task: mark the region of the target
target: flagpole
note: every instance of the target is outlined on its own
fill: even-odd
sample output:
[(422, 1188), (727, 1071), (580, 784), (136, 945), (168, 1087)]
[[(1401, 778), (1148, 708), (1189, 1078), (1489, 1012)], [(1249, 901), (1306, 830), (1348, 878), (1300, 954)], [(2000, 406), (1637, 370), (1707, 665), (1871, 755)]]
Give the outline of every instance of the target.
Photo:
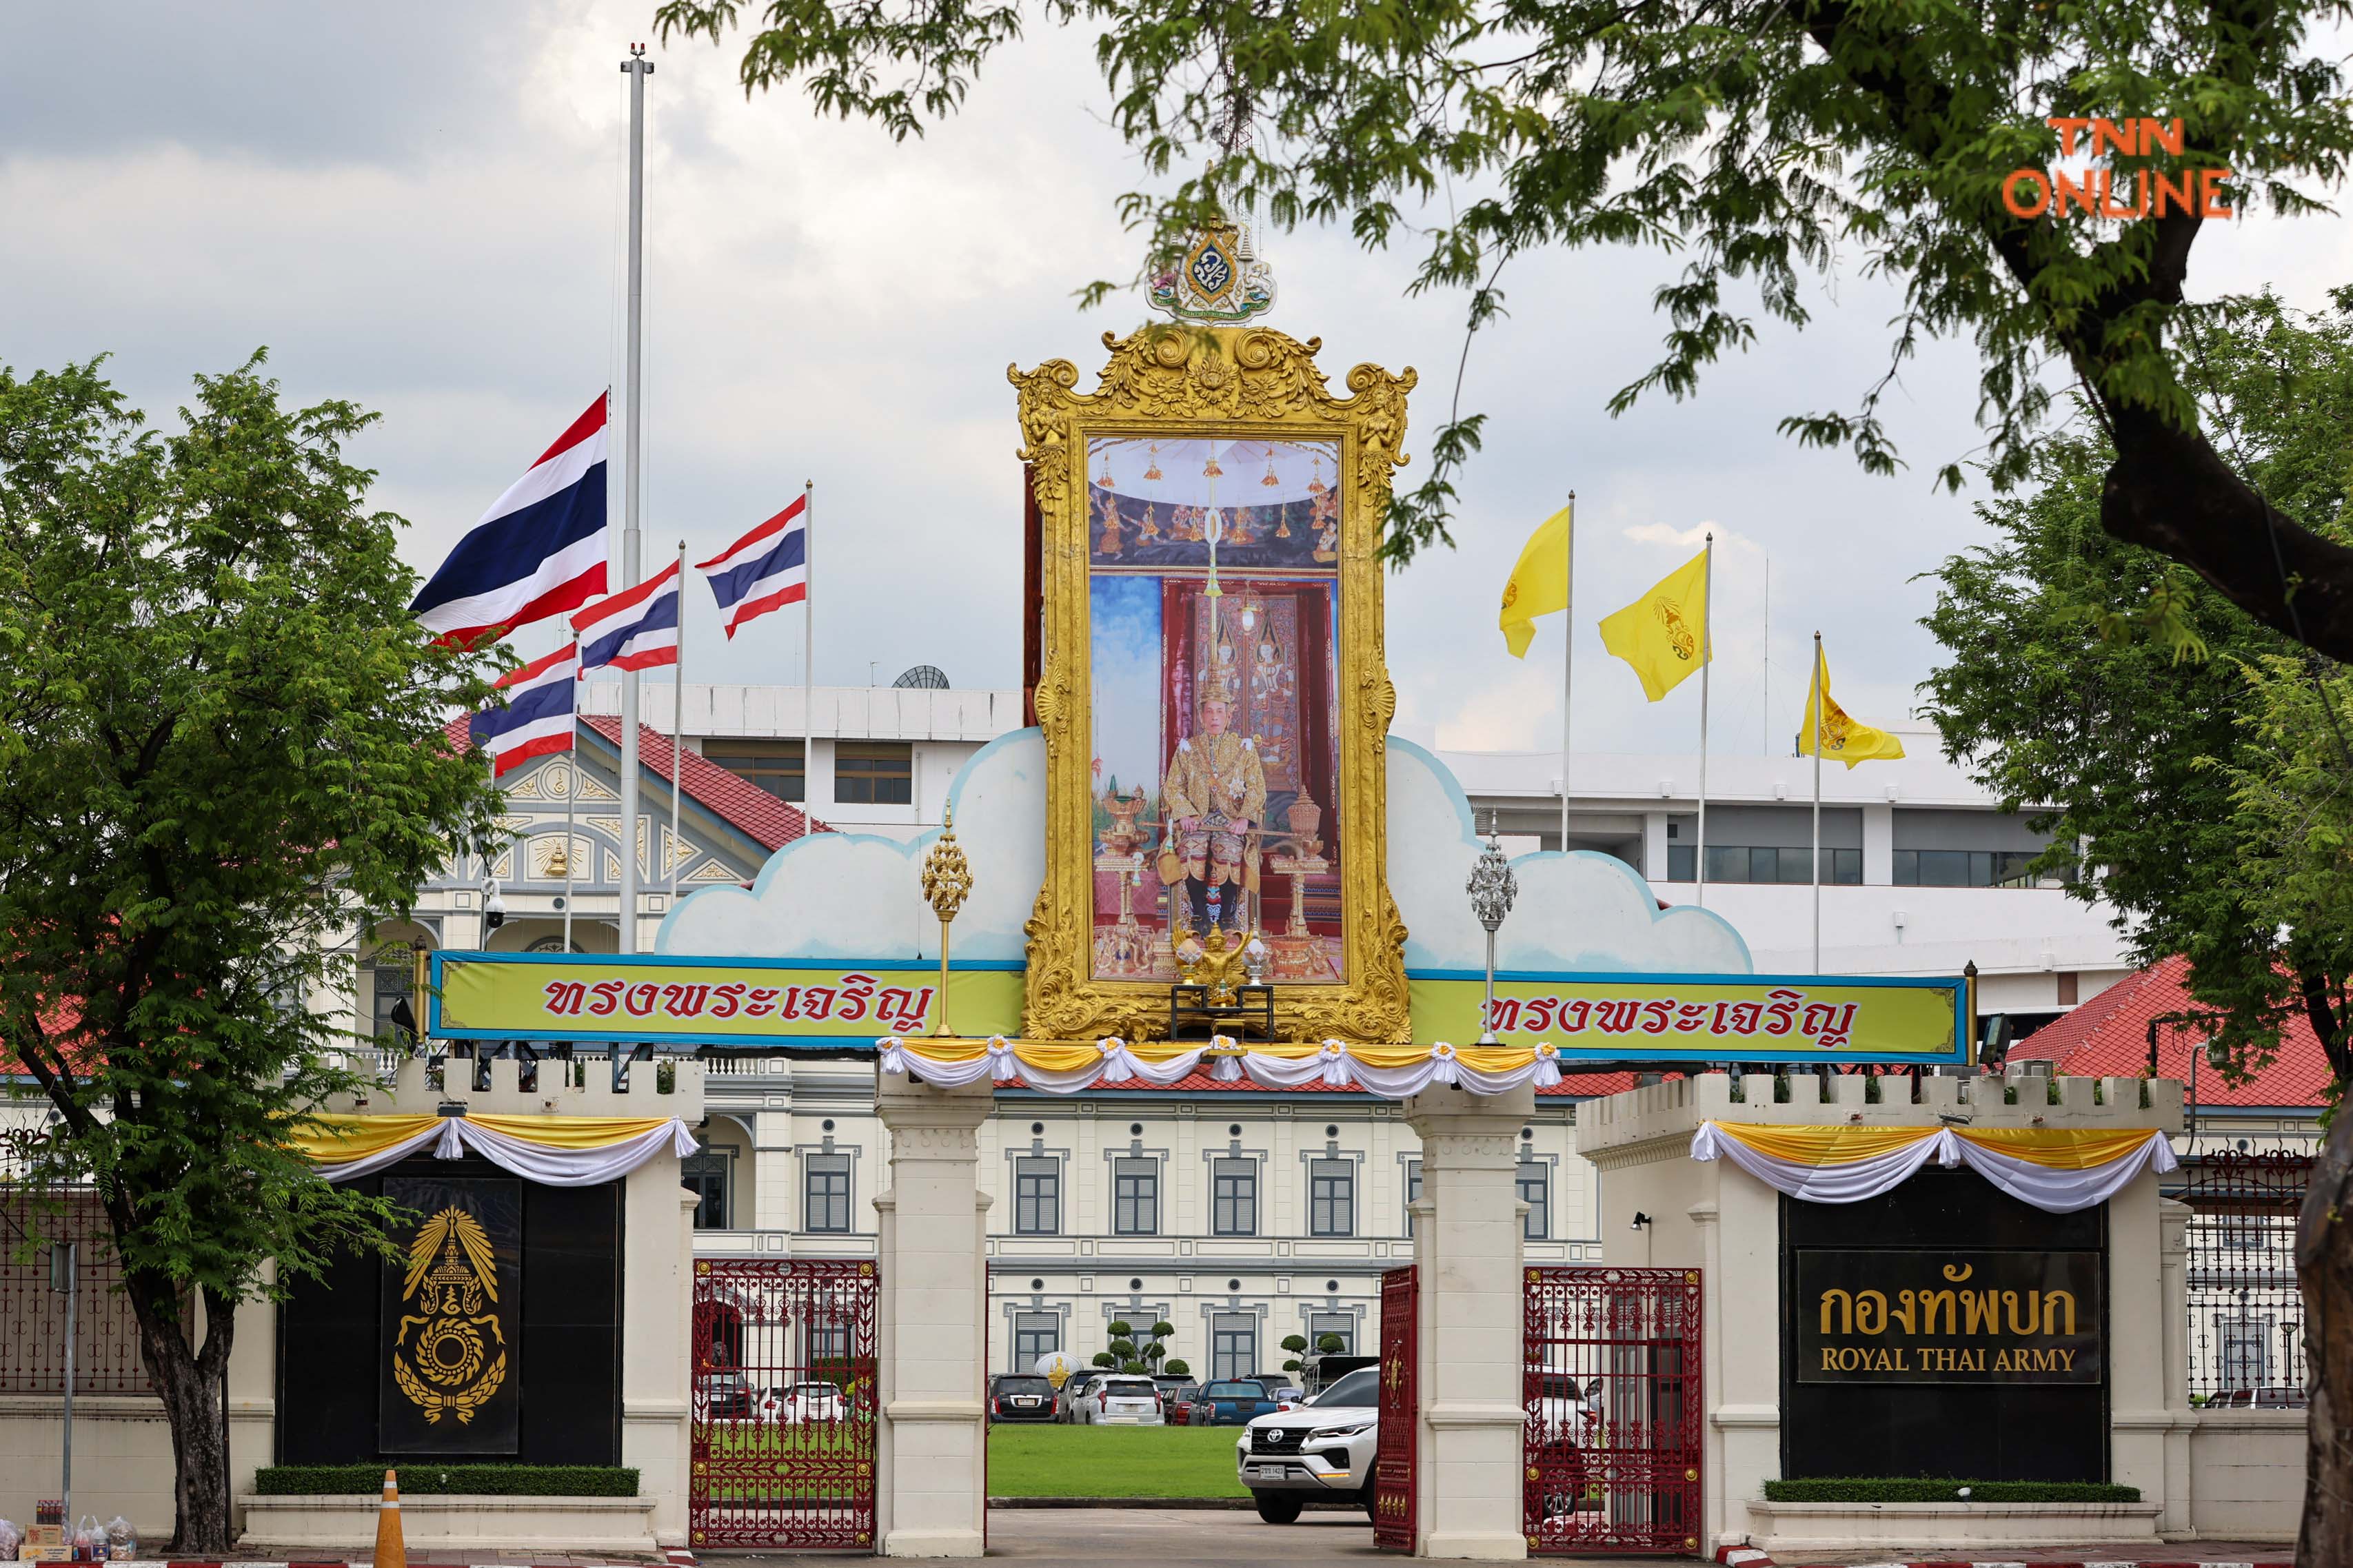
[(1812, 930), (1813, 973), (1821, 973), (1820, 928), (1820, 851), (1821, 756), (1826, 700), (1823, 686), (1823, 659), (1820, 630), (1813, 634), (1815, 658), (1810, 703), (1812, 712), (1812, 773), (1813, 793), (1812, 816)]
[(686, 565), (686, 542), (679, 541), (677, 590), (679, 595), (676, 657), (674, 662), (674, 689), (671, 836), (669, 873), (669, 904), (674, 909), (677, 901), (679, 868), (684, 858), (681, 837), (681, 809), (682, 792), (683, 631), (685, 594), (683, 586)]
[(1712, 650), (1713, 582), (1712, 577), (1713, 531), (1706, 532), (1703, 577), (1703, 616), (1701, 633), (1702, 683), (1697, 823), (1697, 856), (1695, 867), (1696, 902), (1704, 908), (1705, 874), (1707, 768), (1709, 743), (1709, 706)]
[(573, 719), (566, 793), (566, 829), (565, 847), (565, 884), (564, 905), (563, 944), (566, 955), (573, 952), (572, 937), (576, 849), (575, 838), (575, 813), (578, 784), (580, 750), (577, 743), (577, 706), (579, 681), (577, 671), (578, 643), (576, 633), (573, 640), (575, 673), (575, 714)]
[(802, 522), (804, 537), (804, 613), (805, 633), (804, 667), (804, 790), (803, 794), (804, 832), (812, 819), (814, 768), (814, 698), (813, 694), (814, 621), (813, 569), (814, 516), (813, 480), (805, 480)]
[(1568, 518), (1564, 539), (1565, 564), (1563, 742), (1560, 785), (1561, 792), (1560, 847), (1564, 855), (1569, 851), (1570, 721), (1573, 667), (1574, 617), (1574, 545), (1576, 493), (1572, 490), (1567, 497)]
[[(644, 58), (644, 45), (631, 45), (630, 57), (619, 68), (630, 77), (628, 175), (624, 528), (621, 569), (623, 592), (637, 586), (640, 581), (641, 429), (643, 263), (644, 87), (654, 65)], [(638, 947), (639, 791), (639, 680), (635, 669), (623, 671), (620, 774), (621, 866), (618, 897), (618, 953), (634, 953)]]

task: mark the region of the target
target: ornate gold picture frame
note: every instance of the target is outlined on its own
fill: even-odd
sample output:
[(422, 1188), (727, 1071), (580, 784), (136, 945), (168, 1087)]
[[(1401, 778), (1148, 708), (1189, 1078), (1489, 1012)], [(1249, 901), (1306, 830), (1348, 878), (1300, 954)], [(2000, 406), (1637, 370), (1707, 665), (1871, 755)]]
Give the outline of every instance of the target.
[(1386, 880), (1386, 734), (1396, 701), (1385, 662), (1380, 536), (1416, 376), (1358, 364), (1335, 399), (1307, 343), (1268, 329), (1149, 329), (1104, 342), (1112, 355), (1091, 395), (1070, 361), (1010, 370), (1041, 528), (1042, 660), (1035, 703), (1048, 749), (1046, 875), (1029, 935), (1025, 1036), (1069, 1039), (1162, 1037), (1187, 935), (1262, 932), (1281, 1038), (1403, 1042), (1409, 1037), (1402, 923)]

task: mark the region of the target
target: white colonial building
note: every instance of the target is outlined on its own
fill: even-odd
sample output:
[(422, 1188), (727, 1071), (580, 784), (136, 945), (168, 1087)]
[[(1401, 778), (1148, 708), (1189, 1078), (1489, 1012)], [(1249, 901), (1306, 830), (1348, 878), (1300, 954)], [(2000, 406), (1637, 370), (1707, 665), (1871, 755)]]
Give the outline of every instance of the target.
[[(1378, 1274), (1410, 1255), (1407, 1204), (1420, 1181), (1417, 1142), (1393, 1105), (1348, 1090), (1272, 1092), (1201, 1079), (1161, 1090), (1101, 1090), (1071, 1098), (1007, 1092), (983, 1139), (990, 1207), (992, 1367), (1026, 1367), (1047, 1350), (1101, 1351), (1110, 1321), (1176, 1325), (1168, 1353), (1200, 1373), (1280, 1370), (1288, 1335), (1363, 1345), (1377, 1311)], [(670, 835), (671, 688), (644, 685), (641, 951), (680, 890), (752, 879), (771, 852), (809, 829), (800, 809), (811, 794), (819, 828), (908, 838), (936, 824), (955, 774), (982, 746), (1022, 724), (1018, 690), (818, 688), (811, 727), (799, 687), (686, 685), (680, 833)], [(2042, 841), (1943, 761), (1926, 732), (1909, 735), (1905, 761), (1824, 773), (1821, 970), (1860, 973), (1951, 973), (1977, 963), (1985, 1010), (2038, 1025), (2091, 997), (2126, 972), (2105, 911), (2023, 871)], [(839, 1059), (743, 1055), (711, 1061), (704, 1152), (687, 1163), (702, 1254), (774, 1257), (872, 1257), (887, 1146), (874, 1113), (871, 1059), (848, 1052)], [(365, 952), (354, 1011), (380, 1029), (408, 986), (416, 947), (554, 949), (563, 942), (565, 792), (577, 787), (570, 857), (573, 946), (608, 952), (617, 946), (618, 688), (591, 686), (576, 759), (547, 758), (510, 777), (513, 843), (425, 889), (414, 921)], [(1812, 971), (1811, 763), (1804, 759), (1721, 755), (1711, 760), (1704, 902), (1741, 931), (1760, 973)], [(1570, 846), (1623, 858), (1670, 904), (1700, 900), (1695, 756), (1578, 755), (1570, 786)], [(1569, 1080), (1544, 1096), (1521, 1133), (1520, 1186), (1530, 1262), (1599, 1261), (1599, 1178), (1572, 1150), (1577, 1102), (1631, 1081), (1615, 1073)], [(1558, 753), (1439, 753), (1515, 852), (1559, 847)], [(507, 914), (486, 931), (482, 905), (494, 877)]]

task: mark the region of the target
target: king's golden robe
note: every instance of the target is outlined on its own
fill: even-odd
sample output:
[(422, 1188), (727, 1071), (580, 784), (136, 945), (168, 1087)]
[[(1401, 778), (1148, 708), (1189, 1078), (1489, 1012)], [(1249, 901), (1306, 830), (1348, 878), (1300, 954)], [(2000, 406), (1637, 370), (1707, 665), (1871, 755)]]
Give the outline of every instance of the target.
[[(1267, 795), (1262, 765), (1251, 743), (1230, 731), (1217, 735), (1198, 733), (1177, 744), (1162, 785), (1164, 818), (1179, 875), (1219, 883), (1243, 880), (1241, 834), (1223, 827), (1223, 823), (1261, 822)], [(1193, 833), (1182, 833), (1177, 825), (1189, 817), (1200, 819)], [(1163, 876), (1174, 882), (1169, 858), (1164, 854)]]

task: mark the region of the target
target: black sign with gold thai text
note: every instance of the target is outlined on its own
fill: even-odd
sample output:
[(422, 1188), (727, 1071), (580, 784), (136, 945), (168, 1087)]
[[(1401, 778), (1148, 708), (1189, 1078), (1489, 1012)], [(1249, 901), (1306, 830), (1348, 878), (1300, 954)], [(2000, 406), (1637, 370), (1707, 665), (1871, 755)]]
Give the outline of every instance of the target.
[(385, 1180), (383, 1195), (418, 1216), (395, 1237), (403, 1256), (384, 1268), (379, 1419), (380, 1447), (386, 1453), (512, 1455), (518, 1451), (520, 1380), (514, 1327), (520, 1321), (522, 1183), (510, 1179), (435, 1179), (397, 1177)]
[(2104, 1377), (2102, 1273), (2098, 1254), (2089, 1252), (1854, 1250), (1803, 1249), (1795, 1258), (1795, 1373), (1799, 1384), (1919, 1383), (2098, 1384)]

